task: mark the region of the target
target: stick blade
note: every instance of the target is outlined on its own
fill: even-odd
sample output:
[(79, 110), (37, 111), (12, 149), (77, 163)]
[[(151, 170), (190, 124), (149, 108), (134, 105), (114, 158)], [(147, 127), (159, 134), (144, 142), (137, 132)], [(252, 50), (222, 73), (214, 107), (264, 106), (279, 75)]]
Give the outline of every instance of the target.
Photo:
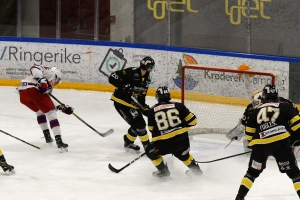
[(103, 137), (105, 137), (112, 134), (114, 131), (114, 129), (111, 129), (106, 132), (104, 133), (98, 133)]
[(108, 167), (112, 172), (119, 173), (120, 171), (115, 168), (109, 163)]

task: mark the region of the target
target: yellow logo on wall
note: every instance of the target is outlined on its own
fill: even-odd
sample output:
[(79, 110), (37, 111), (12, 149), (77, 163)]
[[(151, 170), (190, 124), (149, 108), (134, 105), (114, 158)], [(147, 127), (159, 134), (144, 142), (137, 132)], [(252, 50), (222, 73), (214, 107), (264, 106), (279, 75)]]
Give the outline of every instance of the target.
[[(170, 8), (170, 12), (184, 12), (184, 9), (176, 9), (171, 6), (179, 5), (186, 6), (186, 8), (188, 12), (196, 13), (199, 11), (197, 10), (193, 10), (191, 7), (191, 1), (193, 0), (188, 0), (174, 1), (170, 0), (170, 6), (168, 6), (168, 0), (154, 0), (152, 5), (152, 0), (148, 0), (147, 5), (149, 10), (152, 10), (154, 18), (159, 19), (164, 19), (166, 16), (166, 11), (168, 8), (168, 7)], [(158, 10), (161, 10), (161, 13), (158, 13)]]
[[(242, 16), (247, 17), (247, 6), (246, 4), (247, 0), (237, 0), (237, 5), (231, 6), (229, 6), (229, 0), (225, 0), (225, 10), (226, 14), (230, 16), (230, 20), (231, 24), (235, 25), (239, 25), (241, 22), (241, 20)], [(264, 19), (268, 19), (272, 18), (270, 16), (266, 16), (264, 12), (265, 4), (266, 3), (271, 2), (271, 0), (250, 0), (252, 1), (251, 5), (255, 5), (250, 7), (250, 11), (259, 11), (260, 17)], [(258, 15), (250, 15), (250, 18), (258, 18)]]

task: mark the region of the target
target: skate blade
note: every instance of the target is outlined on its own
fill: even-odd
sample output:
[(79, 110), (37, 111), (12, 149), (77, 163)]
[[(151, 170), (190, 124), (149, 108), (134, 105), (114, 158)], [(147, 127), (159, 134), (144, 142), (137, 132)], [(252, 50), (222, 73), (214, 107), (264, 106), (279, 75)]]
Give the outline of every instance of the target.
[(136, 150), (126, 147), (124, 147), (124, 150), (127, 152), (140, 153), (140, 150)]
[(195, 177), (200, 176), (204, 173), (202, 171), (196, 172), (189, 170), (187, 170), (186, 173), (186, 175), (190, 177)]
[(10, 170), (11, 171), (7, 170), (5, 173), (10, 176), (11, 175), (15, 174), (15, 173), (14, 169)]
[(159, 177), (161, 176), (152, 175), (154, 179), (162, 181), (167, 181), (172, 179), (173, 178), (169, 175), (170, 176), (163, 176)]
[(60, 153), (63, 153), (68, 152), (68, 148), (61, 147), (60, 149)]

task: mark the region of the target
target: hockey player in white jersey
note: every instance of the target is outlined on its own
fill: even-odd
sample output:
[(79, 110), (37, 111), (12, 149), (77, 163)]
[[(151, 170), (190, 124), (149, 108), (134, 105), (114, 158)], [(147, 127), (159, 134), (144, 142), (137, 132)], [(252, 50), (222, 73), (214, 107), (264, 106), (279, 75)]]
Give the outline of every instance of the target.
[(57, 146), (63, 151), (67, 151), (68, 144), (63, 143), (61, 136), (61, 132), (60, 125), (58, 120), (56, 111), (59, 110), (64, 113), (69, 115), (73, 113), (73, 107), (67, 106), (55, 105), (48, 93), (51, 93), (54, 87), (62, 82), (63, 75), (60, 70), (56, 67), (51, 67), (39, 65), (35, 65), (30, 68), (30, 74), (25, 79), (21, 80), (18, 90), (20, 95), (20, 102), (36, 113), (37, 117), (37, 121), (45, 136), (46, 143), (52, 143), (53, 141), (49, 130), (48, 121), (55, 138)]

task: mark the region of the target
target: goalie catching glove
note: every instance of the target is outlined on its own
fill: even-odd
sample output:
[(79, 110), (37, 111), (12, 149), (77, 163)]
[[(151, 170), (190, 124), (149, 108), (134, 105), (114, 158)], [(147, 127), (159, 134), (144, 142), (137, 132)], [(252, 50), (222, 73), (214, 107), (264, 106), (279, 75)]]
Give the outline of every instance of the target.
[(37, 89), (43, 94), (47, 93), (51, 93), (53, 88), (52, 87), (48, 80), (44, 78), (41, 78), (37, 80)]
[(226, 137), (230, 140), (235, 140), (233, 139), (240, 141), (243, 136), (244, 136), (245, 132), (245, 128), (243, 124), (242, 125), (242, 121), (240, 118), (239, 121), (237, 125), (228, 133), (227, 132)]
[(63, 105), (59, 105), (55, 108), (57, 108), (57, 110), (59, 110), (64, 113), (70, 115), (72, 114), (74, 109), (71, 107), (67, 105), (61, 104)]

